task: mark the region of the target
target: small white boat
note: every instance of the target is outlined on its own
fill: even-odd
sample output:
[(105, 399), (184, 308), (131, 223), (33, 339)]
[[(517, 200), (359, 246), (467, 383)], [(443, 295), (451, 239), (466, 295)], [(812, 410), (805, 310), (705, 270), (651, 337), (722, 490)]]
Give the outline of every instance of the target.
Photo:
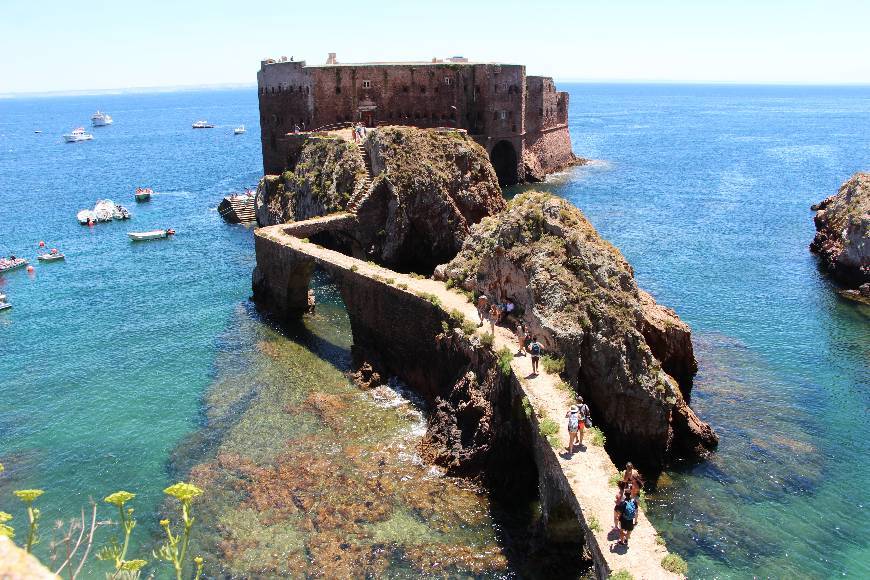
[(40, 130), (34, 130), (34, 133), (36, 134), (40, 134), (43, 132)]
[(214, 125), (207, 122), (208, 121), (202, 120), (198, 120), (200, 121), (197, 121), (192, 124), (192, 128), (197, 129), (210, 128), (214, 128)]
[(93, 139), (93, 135), (86, 133), (83, 127), (80, 127), (75, 129), (70, 133), (63, 135), (64, 140), (68, 143), (84, 141), (91, 140)]
[(96, 216), (92, 210), (85, 209), (77, 213), (76, 218), (80, 224), (85, 225), (93, 224), (97, 221)]
[(8, 309), (12, 307), (12, 305), (8, 303), (2, 302), (0, 302), (0, 311), (3, 311)]
[(109, 125), (113, 123), (113, 120), (111, 116), (98, 110), (91, 118), (92, 124), (96, 127)]
[(56, 249), (52, 249), (50, 253), (41, 254), (37, 256), (38, 260), (44, 262), (51, 262), (65, 260), (65, 256)]
[(114, 207), (112, 218), (116, 220), (123, 220), (130, 219), (132, 216), (130, 212), (123, 206), (116, 204)]
[(234, 129), (234, 135), (238, 135), (246, 133), (246, 130), (243, 124)]
[(175, 234), (174, 229), (167, 229), (165, 230), (155, 230), (144, 232), (129, 232), (128, 235), (132, 241), (143, 241), (167, 238), (167, 237)]
[(26, 266), (28, 262), (27, 263), (27, 259), (10, 257), (11, 258), (0, 258), (0, 274), (7, 272)]

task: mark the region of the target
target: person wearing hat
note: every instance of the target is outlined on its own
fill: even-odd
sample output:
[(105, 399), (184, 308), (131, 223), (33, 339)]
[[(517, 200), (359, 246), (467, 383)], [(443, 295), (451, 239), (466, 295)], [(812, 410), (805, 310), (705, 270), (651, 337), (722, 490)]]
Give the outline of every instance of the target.
[(573, 450), (575, 443), (580, 447), (578, 436), (581, 420), (578, 407), (577, 405), (572, 405), (566, 415), (567, 420), (568, 418), (568, 426), (569, 440), (567, 449), (569, 454), (573, 454)]

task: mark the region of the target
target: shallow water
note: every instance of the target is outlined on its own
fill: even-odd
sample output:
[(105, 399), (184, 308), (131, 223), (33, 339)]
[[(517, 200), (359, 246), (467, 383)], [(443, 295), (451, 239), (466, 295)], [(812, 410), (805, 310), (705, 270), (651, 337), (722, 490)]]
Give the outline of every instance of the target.
[[(388, 403), (354, 389), (345, 379), (349, 341), (345, 314), (323, 280), (324, 305), (304, 327), (277, 331), (248, 302), (253, 255), (251, 230), (222, 223), (214, 210), (222, 195), (257, 182), (260, 160), (255, 91), (237, 90), (0, 101), (0, 253), (34, 257), (40, 238), (68, 254), (66, 263), (38, 265), (34, 277), (20, 271), (0, 277), (0, 292), (8, 294), (15, 308), (0, 314), (0, 460), (8, 469), (0, 478), (0, 508), (24, 517), (7, 492), (20, 487), (43, 487), (44, 526), (122, 487), (136, 492), (140, 544), (149, 544), (162, 501), (160, 490), (190, 469), (214, 490), (200, 502), (202, 522), (225, 522), (229, 527), (203, 525), (199, 545), (211, 561), (232, 554), (230, 568), (240, 572), (268, 566), (299, 567), (299, 548), (334, 558), (337, 534), (353, 537), (333, 568), (359, 562), (393, 575), (412, 575), (435, 554), (451, 556), (456, 574), (499, 574), (479, 567), (511, 533), (503, 508), (469, 484), (437, 477), (413, 461), (421, 424), (413, 405)], [(687, 558), (693, 577), (870, 575), (865, 502), (850, 495), (867, 476), (869, 312), (837, 297), (806, 248), (814, 232), (809, 205), (829, 195), (870, 157), (870, 89), (568, 85), (575, 152), (602, 160), (543, 185), (571, 199), (632, 262), (640, 284), (693, 325), (700, 367), (692, 404), (722, 435), (721, 449), (708, 463), (669, 470), (651, 499), (650, 516), (674, 550)], [(300, 481), (299, 464), (315, 471), (300, 500), (333, 493), (322, 473), (345, 477), (354, 494), (332, 499), (334, 505), (352, 505), (371, 492), (371, 457), (383, 458), (389, 492), (377, 491), (382, 511), (350, 517), (318, 512), (317, 523), (271, 503), (270, 484)], [(74, 222), (75, 212), (109, 196), (134, 211), (133, 221), (85, 228)], [(113, 115), (116, 125), (96, 130), (93, 142), (66, 146), (58, 137), (99, 108)], [(174, 240), (132, 245), (125, 232), (172, 226), (180, 232)], [(134, 204), (131, 191), (139, 184), (158, 191), (149, 204)], [(259, 468), (285, 464), (295, 468), (277, 479)], [(198, 117), (217, 123), (216, 130), (189, 130)], [(230, 129), (243, 122), (250, 131), (234, 138)], [(246, 501), (249, 496), (261, 500), (259, 514)], [(507, 549), (508, 569), (522, 574)], [(434, 490), (445, 503), (415, 492)]]

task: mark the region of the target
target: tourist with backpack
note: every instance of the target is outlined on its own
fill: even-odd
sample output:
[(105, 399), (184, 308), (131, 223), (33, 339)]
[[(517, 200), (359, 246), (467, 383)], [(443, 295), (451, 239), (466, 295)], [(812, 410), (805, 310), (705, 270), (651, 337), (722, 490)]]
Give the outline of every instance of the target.
[[(580, 415), (579, 410), (577, 405), (572, 405), (566, 415), (568, 421), (567, 428), (568, 426), (569, 440), (567, 450), (570, 456), (573, 454), (574, 443), (578, 438), (578, 430), (582, 422)], [(579, 441), (576, 445), (580, 446)]]
[(533, 336), (532, 341), (528, 348), (530, 355), (531, 353), (532, 369), (532, 374), (536, 376), (538, 375), (538, 367), (539, 361), (543, 348), (541, 344), (537, 341), (537, 336)]
[(637, 522), (639, 511), (639, 507), (637, 498), (631, 496), (630, 491), (626, 491), (623, 499), (617, 507), (617, 511), (619, 515), (620, 538), (617, 543), (627, 547), (630, 536)]

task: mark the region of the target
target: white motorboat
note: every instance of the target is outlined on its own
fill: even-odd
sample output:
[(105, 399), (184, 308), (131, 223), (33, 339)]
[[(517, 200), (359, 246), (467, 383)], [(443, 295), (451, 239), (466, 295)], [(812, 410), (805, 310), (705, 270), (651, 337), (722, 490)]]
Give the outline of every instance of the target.
[(113, 211), (113, 219), (118, 220), (123, 220), (130, 219), (132, 216), (130, 212), (123, 206), (116, 204)]
[(11, 258), (0, 258), (0, 274), (14, 270), (23, 267), (27, 265), (27, 260), (22, 258), (9, 257)]
[(202, 120), (198, 120), (200, 121), (197, 121), (192, 124), (192, 128), (197, 129), (210, 128), (214, 128), (214, 125), (207, 122), (208, 121)]
[(92, 123), (94, 127), (106, 126), (112, 124), (113, 120), (111, 116), (98, 110), (91, 118)]
[(96, 216), (92, 210), (85, 209), (77, 213), (76, 218), (80, 224), (85, 225), (93, 224), (97, 221)]
[(65, 256), (56, 249), (52, 249), (50, 252), (43, 254), (38, 255), (37, 258), (39, 261), (46, 262), (51, 262), (65, 260)]
[(93, 139), (93, 135), (85, 132), (84, 127), (78, 127), (70, 133), (63, 135), (64, 140), (68, 143), (84, 141), (91, 140)]
[(0, 293), (0, 302), (5, 302), (7, 297), (5, 294)]
[(132, 241), (143, 241), (167, 238), (167, 237), (175, 234), (174, 229), (167, 229), (165, 230), (155, 230), (144, 232), (129, 232), (128, 235)]
[(234, 134), (237, 135), (243, 134), (247, 131), (246, 130), (243, 124), (234, 129)]
[(99, 200), (95, 206), (93, 212), (98, 222), (106, 222), (111, 221), (114, 217), (116, 210), (114, 202), (110, 200)]
[(3, 311), (8, 309), (12, 307), (12, 305), (8, 303), (2, 302), (0, 302), (0, 311)]

